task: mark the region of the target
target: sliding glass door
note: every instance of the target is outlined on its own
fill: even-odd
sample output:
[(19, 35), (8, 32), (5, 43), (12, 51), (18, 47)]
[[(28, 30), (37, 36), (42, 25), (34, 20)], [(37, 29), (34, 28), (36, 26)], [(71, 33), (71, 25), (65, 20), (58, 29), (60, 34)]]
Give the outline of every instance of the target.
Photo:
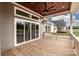
[(26, 22), (25, 23), (25, 41), (31, 40), (30, 39), (30, 23)]
[(25, 42), (24, 41), (24, 23), (21, 22), (17, 22), (16, 26), (17, 28), (17, 43)]
[(20, 20), (22, 21), (19, 21), (19, 19), (16, 23), (16, 42), (17, 44), (21, 43), (34, 39), (39, 38), (39, 24), (25, 21)]
[(39, 25), (37, 24), (32, 23), (32, 39), (38, 38), (39, 36)]

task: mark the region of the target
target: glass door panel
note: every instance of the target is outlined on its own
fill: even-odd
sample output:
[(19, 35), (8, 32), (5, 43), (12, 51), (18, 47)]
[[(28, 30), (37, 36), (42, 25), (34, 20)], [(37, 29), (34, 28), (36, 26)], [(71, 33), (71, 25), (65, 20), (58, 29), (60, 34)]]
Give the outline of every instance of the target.
[(49, 32), (48, 31), (47, 29), (48, 29), (46, 25), (45, 28), (45, 32)]
[(32, 39), (39, 38), (39, 25), (34, 23), (27, 22), (17, 21), (16, 24), (16, 40), (17, 44), (22, 43), (26, 41), (28, 41)]
[(17, 22), (16, 25), (17, 29), (16, 27), (17, 35), (17, 44), (23, 42), (24, 42), (24, 24), (21, 22)]
[(26, 22), (25, 25), (25, 41), (31, 40), (30, 39), (30, 23)]
[(32, 23), (32, 39), (35, 39), (35, 25), (36, 24)]
[(36, 25), (36, 38), (40, 37), (39, 36), (39, 25)]

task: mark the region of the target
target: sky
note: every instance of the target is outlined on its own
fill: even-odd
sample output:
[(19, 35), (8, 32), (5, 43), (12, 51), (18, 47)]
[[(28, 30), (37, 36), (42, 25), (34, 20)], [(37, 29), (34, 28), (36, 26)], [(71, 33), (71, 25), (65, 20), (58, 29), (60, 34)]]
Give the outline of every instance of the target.
[[(65, 14), (63, 15), (62, 15), (51, 17), (51, 21), (60, 20), (60, 19), (64, 19), (64, 20), (66, 23), (68, 27), (70, 24), (70, 14)], [(73, 16), (74, 24), (75, 25), (79, 25), (79, 12), (77, 12), (72, 15)]]
[(73, 18), (76, 23), (79, 23), (79, 12), (77, 12), (73, 14)]
[(52, 22), (53, 21), (57, 20), (64, 19), (64, 20), (66, 23), (68, 27), (70, 24), (70, 15), (68, 14), (64, 14), (66, 15), (61, 15), (53, 17), (51, 17)]

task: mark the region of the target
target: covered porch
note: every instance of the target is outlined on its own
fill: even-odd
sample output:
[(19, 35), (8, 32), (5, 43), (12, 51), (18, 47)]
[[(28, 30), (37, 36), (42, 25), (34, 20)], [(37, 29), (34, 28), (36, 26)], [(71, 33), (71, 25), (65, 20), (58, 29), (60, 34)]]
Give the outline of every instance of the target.
[[(18, 2), (13, 3), (13, 2), (11, 3), (2, 3), (3, 10), (7, 9), (6, 10), (3, 15), (6, 17), (6, 20), (2, 20), (0, 24), (3, 26), (0, 30), (2, 35), (0, 38), (1, 38), (1, 46), (0, 51), (1, 49), (1, 55), (4, 56), (75, 56), (79, 55), (79, 27), (78, 27), (79, 25), (78, 24), (76, 28), (75, 28), (76, 32), (75, 32), (73, 27), (75, 27), (74, 24), (73, 25), (74, 21), (73, 16), (77, 12), (79, 7), (79, 3), (67, 2), (69, 3), (62, 2), (60, 3), (56, 2), (52, 3), (54, 2), (49, 3), (47, 2), (41, 3), (43, 2), (39, 3), (34, 2), (29, 3), (25, 2), (26, 3), (20, 2), (22, 3)], [(52, 23), (51, 25), (52, 21), (49, 22), (49, 21), (51, 17), (55, 17), (59, 15), (63, 15), (65, 14), (69, 14), (69, 19), (67, 19), (70, 23), (69, 27), (67, 27), (68, 29), (67, 31), (64, 32), (63, 31), (63, 30), (58, 31), (60, 32), (58, 34), (57, 29), (57, 28), (56, 24)], [(58, 27), (62, 27), (65, 28), (65, 31), (66, 27), (60, 26)], [(61, 31), (63, 32), (62, 34), (60, 31)], [(62, 19), (66, 20), (65, 18)], [(32, 7), (36, 6), (35, 7), (35, 8)], [(7, 15), (5, 13), (6, 11)], [(6, 21), (6, 23), (3, 22)], [(61, 6), (61, 10), (60, 8)], [(75, 15), (77, 16), (79, 15)], [(79, 21), (78, 19), (77, 21)]]

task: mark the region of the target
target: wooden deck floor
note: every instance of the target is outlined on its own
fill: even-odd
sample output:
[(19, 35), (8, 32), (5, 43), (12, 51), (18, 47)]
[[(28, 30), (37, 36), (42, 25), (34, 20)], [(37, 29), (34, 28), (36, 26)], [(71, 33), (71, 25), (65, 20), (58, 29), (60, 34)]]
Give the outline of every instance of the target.
[(59, 37), (57, 40), (55, 37), (51, 36), (50, 37), (46, 37), (43, 39), (38, 40), (28, 43), (24, 44), (14, 48), (3, 51), (1, 53), (2, 56), (75, 56), (75, 53), (72, 47), (72, 42), (69, 37)]

